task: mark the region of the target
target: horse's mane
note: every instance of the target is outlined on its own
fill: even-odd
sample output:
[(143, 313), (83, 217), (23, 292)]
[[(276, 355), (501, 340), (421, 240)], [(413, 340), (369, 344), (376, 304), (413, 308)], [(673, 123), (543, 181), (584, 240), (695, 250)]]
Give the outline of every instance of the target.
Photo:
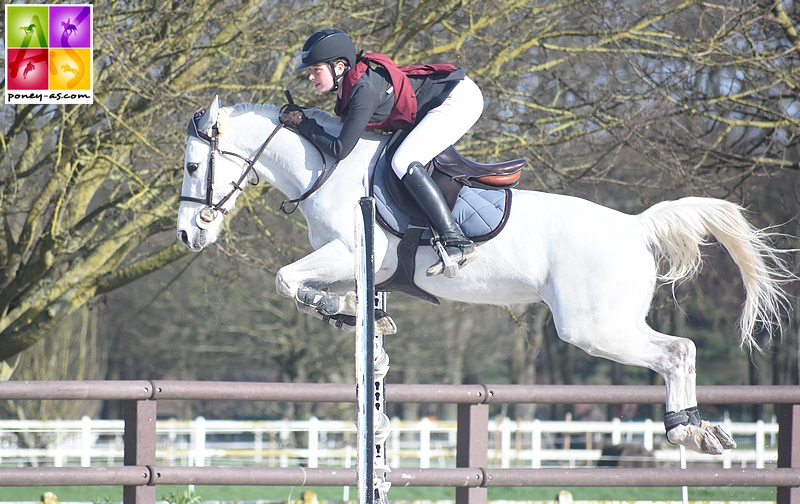
[[(224, 135), (227, 119), (246, 114), (251, 113), (270, 119), (272, 122), (277, 123), (280, 107), (270, 104), (262, 104), (241, 103), (228, 107), (224, 107), (218, 117), (219, 134)], [(303, 109), (308, 118), (312, 118), (329, 133), (338, 135), (342, 127), (342, 123), (340, 118), (320, 109), (310, 108), (311, 109)], [(366, 134), (362, 135), (363, 138), (370, 138), (374, 135), (383, 135), (375, 130), (367, 130)]]
[[(222, 135), (228, 119), (251, 113), (267, 118), (276, 123), (281, 108), (271, 104), (255, 104), (243, 102), (229, 107), (223, 107), (218, 118), (219, 135)], [(308, 117), (314, 118), (326, 131), (337, 131), (341, 130), (341, 122), (338, 117), (334, 116), (327, 112), (317, 109), (305, 109), (304, 111)]]

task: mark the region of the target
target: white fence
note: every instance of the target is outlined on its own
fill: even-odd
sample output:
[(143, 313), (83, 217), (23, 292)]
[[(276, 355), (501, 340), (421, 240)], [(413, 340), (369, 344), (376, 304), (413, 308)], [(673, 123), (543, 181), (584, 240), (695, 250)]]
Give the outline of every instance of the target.
[[(157, 422), (157, 458), (159, 464), (177, 466), (242, 465), (326, 467), (350, 467), (354, 463), (356, 432), (354, 422), (311, 419), (306, 421), (247, 421), (209, 420), (199, 417), (192, 421), (163, 420)], [(666, 442), (663, 424), (647, 420), (642, 422), (546, 421), (516, 421), (506, 418), (496, 418), (489, 422), (489, 466), (496, 467), (594, 466), (601, 458), (603, 447), (624, 444), (636, 445), (645, 449), (645, 461), (663, 467), (678, 466), (680, 459), (678, 448)], [(64, 466), (123, 465), (123, 422), (119, 420), (95, 420), (85, 417), (75, 421), (0, 420), (0, 466)], [(405, 423), (394, 418), (387, 447), (391, 467), (454, 467), (456, 451), (456, 422), (423, 420)], [(740, 447), (717, 457), (686, 452), (689, 465), (763, 468), (777, 465), (777, 422), (737, 423), (725, 419), (722, 423), (724, 429), (733, 435)]]

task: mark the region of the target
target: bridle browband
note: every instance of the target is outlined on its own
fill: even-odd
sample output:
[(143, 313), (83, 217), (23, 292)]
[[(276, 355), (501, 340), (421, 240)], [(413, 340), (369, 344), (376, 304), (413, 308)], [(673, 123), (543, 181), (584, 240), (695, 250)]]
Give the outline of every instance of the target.
[[(211, 136), (199, 130), (198, 123), (206, 111), (202, 108), (192, 117), (187, 130), (188, 135), (204, 140), (209, 144), (211, 151), (206, 180), (206, 198), (200, 198), (181, 195), (177, 200), (204, 204), (211, 213), (211, 219), (205, 222), (210, 223), (219, 211), (224, 215), (229, 212), (223, 207), (237, 191), (244, 191), (242, 185), (248, 177), (251, 171), (256, 175), (256, 181), (253, 185), (258, 185), (258, 176), (253, 167), (277, 133), (286, 126), (281, 123), (275, 128), (257, 150), (255, 154), (249, 159), (235, 152), (220, 150), (218, 144), (219, 133), (217, 123), (211, 129)], [(232, 182), (233, 187), (230, 192), (215, 204), (213, 200), (213, 189), (215, 158), (217, 154), (236, 157), (244, 161), (247, 165), (241, 176), (236, 182)], [(298, 208), (299, 204), (320, 188), (329, 178), (338, 165), (338, 160), (328, 171), (323, 152), (316, 146), (322, 160), (322, 170), (320, 175), (311, 187), (298, 198), (283, 201), (280, 206), (280, 210), (286, 214), (291, 214)], [(285, 209), (287, 205), (295, 205), (289, 210)], [(292, 104), (291, 98), (287, 90), (287, 96)], [(298, 133), (293, 128), (285, 128)]]

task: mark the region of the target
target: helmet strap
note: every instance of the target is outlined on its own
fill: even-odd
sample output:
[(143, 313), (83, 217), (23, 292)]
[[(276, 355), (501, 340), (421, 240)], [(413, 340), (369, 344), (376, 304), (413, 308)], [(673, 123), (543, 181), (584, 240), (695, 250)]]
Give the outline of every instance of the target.
[(327, 61), (330, 68), (333, 81), (333, 86), (330, 91), (330, 92), (334, 93), (338, 91), (339, 87), (339, 81), (342, 76), (337, 76), (335, 68), (335, 63), (332, 61)]

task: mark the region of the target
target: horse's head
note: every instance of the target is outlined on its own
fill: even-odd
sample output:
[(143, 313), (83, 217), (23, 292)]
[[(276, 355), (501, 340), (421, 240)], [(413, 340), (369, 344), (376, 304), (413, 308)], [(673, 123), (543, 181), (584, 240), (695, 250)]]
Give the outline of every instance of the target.
[(179, 209), (177, 238), (193, 251), (198, 252), (210, 244), (216, 241), (223, 218), (235, 206), (235, 201), (244, 184), (253, 174), (253, 163), (249, 162), (246, 155), (227, 145), (221, 148), (218, 124), (220, 109), (219, 100), (215, 98), (208, 110), (197, 112), (189, 123), (180, 208)]
[[(308, 198), (318, 196), (317, 192), (328, 179), (334, 168), (328, 166), (324, 155), (312, 143), (296, 133), (281, 127), (279, 121), (279, 108), (272, 105), (240, 104), (222, 109), (217, 98), (207, 110), (196, 113), (189, 123), (184, 176), (178, 218), (178, 240), (194, 251), (199, 251), (216, 240), (225, 214), (234, 208), (236, 199), (249, 181), (264, 180), (290, 198), (282, 203), (281, 210), (289, 214)], [(329, 193), (337, 193), (329, 184), (339, 184), (341, 194), (361, 194), (367, 173), (356, 170), (340, 170), (353, 176), (340, 177), (325, 186)], [(386, 139), (386, 135), (376, 135), (368, 140), (370, 148), (357, 149), (348, 156), (347, 163), (361, 164), (366, 171)], [(332, 134), (337, 134), (342, 125), (339, 118), (318, 110), (311, 109), (305, 112)], [(332, 215), (330, 208), (326, 218)]]

